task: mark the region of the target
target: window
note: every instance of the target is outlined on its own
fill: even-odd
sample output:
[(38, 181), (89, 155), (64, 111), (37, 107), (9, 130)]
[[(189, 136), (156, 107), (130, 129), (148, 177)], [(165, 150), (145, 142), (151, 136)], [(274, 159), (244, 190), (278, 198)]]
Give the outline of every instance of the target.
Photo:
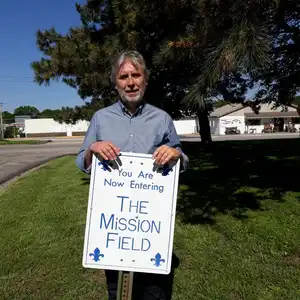
[(259, 119), (249, 119), (246, 121), (247, 125), (253, 126), (262, 124), (261, 123), (261, 120)]

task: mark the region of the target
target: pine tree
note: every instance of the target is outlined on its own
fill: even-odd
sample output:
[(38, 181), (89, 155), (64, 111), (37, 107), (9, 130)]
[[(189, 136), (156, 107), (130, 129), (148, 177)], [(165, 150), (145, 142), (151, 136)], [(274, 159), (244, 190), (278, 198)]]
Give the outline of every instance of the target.
[[(226, 102), (235, 102), (251, 104), (255, 110), (258, 104), (276, 91), (286, 95), (286, 90), (296, 92), (298, 84), (297, 69), (298, 47), (288, 45), (287, 39), (298, 42), (299, 14), (293, 15), (294, 11), (299, 12), (297, 1), (263, 0), (244, 1), (228, 0), (165, 0), (157, 1), (135, 0), (131, 1), (109, 0), (90, 0), (84, 5), (77, 5), (76, 8), (81, 17), (82, 25), (71, 29), (64, 37), (53, 29), (37, 32), (37, 44), (44, 56), (41, 60), (32, 63), (37, 83), (42, 84), (49, 84), (51, 80), (62, 80), (70, 86), (77, 89), (79, 94), (86, 102), (85, 106), (75, 108), (71, 118), (90, 118), (93, 111), (115, 101), (117, 94), (109, 79), (111, 61), (119, 51), (126, 49), (138, 50), (144, 55), (151, 74), (145, 97), (147, 101), (166, 110), (176, 119), (187, 113), (196, 113), (201, 125), (200, 134), (203, 142), (210, 145), (211, 139), (208, 115), (212, 108), (211, 101), (215, 95), (221, 95)], [(265, 93), (261, 91), (253, 102), (248, 102), (245, 96), (248, 89), (253, 87), (259, 82), (263, 82)], [(281, 83), (274, 86), (274, 78)], [(281, 96), (279, 101), (284, 101), (285, 96)], [(280, 60), (281, 56), (285, 59), (284, 63)], [(288, 75), (286, 78), (278, 73)]]
[(271, 26), (268, 27), (273, 39), (271, 58), (272, 63), (266, 68), (262, 68), (255, 74), (252, 77), (253, 84), (259, 84), (260, 88), (257, 92), (255, 96), (257, 103), (265, 102), (266, 103), (275, 102), (277, 106), (288, 105), (294, 102), (295, 96), (299, 93), (300, 81), (300, 66), (299, 62), (300, 50), (300, 5), (299, 1), (292, 0), (288, 1), (279, 1), (278, 6), (278, 10), (274, 13), (269, 15), (271, 22)]
[[(76, 8), (81, 17), (82, 25), (75, 28), (71, 28), (68, 34), (64, 36), (58, 34), (54, 28), (44, 31), (37, 31), (37, 44), (44, 57), (39, 61), (33, 62), (32, 66), (35, 72), (35, 79), (38, 84), (50, 84), (51, 80), (61, 80), (70, 86), (77, 89), (79, 94), (84, 100), (92, 99), (91, 103), (86, 100), (86, 105), (95, 110), (104, 105), (109, 105), (117, 96), (116, 92), (109, 79), (110, 68), (112, 59), (123, 49), (134, 49), (142, 53), (146, 60), (151, 75), (145, 97), (147, 101), (167, 111), (175, 118), (180, 118), (186, 110), (180, 105), (189, 84), (190, 72), (180, 64), (163, 68), (155, 63), (153, 58), (158, 51), (162, 42), (174, 38), (183, 31), (187, 22), (194, 11), (191, 3), (181, 5), (176, 1), (165, 1), (161, 2), (155, 1), (111, 1), (91, 0), (85, 5), (77, 5)], [(86, 109), (77, 107), (74, 111), (74, 118), (79, 116)], [(84, 114), (83, 117), (90, 116), (90, 114)]]
[(207, 119), (211, 109), (211, 100), (213, 95), (221, 95), (224, 101), (246, 103), (245, 93), (253, 86), (252, 76), (271, 65), (271, 54), (273, 38), (269, 29), (274, 23), (268, 16), (276, 14), (278, 8), (277, 1), (271, 0), (255, 0), (251, 1), (221, 0), (212, 1), (200, 0), (194, 2), (196, 12), (193, 23), (186, 25), (186, 31), (167, 44), (162, 45), (160, 52), (156, 54), (155, 60), (157, 64), (167, 64), (172, 65), (182, 61), (190, 71), (193, 80), (185, 97), (184, 104), (197, 113), (200, 125), (200, 133), (202, 140), (206, 145), (211, 143), (210, 127)]

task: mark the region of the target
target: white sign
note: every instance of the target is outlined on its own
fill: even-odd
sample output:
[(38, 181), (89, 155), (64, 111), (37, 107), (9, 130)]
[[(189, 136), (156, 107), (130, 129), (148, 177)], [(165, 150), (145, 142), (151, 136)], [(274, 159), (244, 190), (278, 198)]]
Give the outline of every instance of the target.
[(117, 162), (107, 169), (107, 164), (94, 157), (91, 176), (83, 257), (83, 266), (87, 268), (107, 269), (148, 273), (169, 274), (171, 269), (171, 265), (178, 185), (179, 169), (179, 161), (174, 165), (167, 168), (157, 168), (151, 155), (128, 153), (122, 152)]

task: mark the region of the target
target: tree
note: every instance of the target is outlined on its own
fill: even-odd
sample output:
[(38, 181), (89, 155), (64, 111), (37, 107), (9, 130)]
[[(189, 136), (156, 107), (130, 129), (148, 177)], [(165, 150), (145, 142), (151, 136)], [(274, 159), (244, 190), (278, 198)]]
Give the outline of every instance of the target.
[(283, 105), (288, 105), (294, 102), (295, 96), (299, 93), (300, 81), (300, 66), (299, 62), (300, 48), (300, 3), (295, 0), (288, 1), (279, 1), (278, 7), (277, 11), (269, 15), (271, 22), (269, 30), (272, 36), (271, 64), (266, 68), (261, 69), (255, 74), (251, 74), (252, 76), (253, 85), (258, 86), (255, 98), (258, 103), (269, 103), (274, 101), (278, 106)]
[(186, 112), (195, 112), (199, 118), (201, 139), (205, 143), (211, 143), (211, 138), (208, 117), (213, 99), (217, 95), (221, 95), (225, 101), (245, 103), (245, 92), (254, 85), (253, 78), (258, 72), (270, 65), (273, 37), (270, 33), (275, 21), (271, 16), (276, 14), (278, 0), (255, 0), (251, 1), (221, 0), (194, 0), (190, 1), (167, 0), (157, 1), (135, 0), (131, 1), (125, 0), (90, 0), (84, 5), (75, 5), (81, 17), (81, 26), (70, 29), (67, 35), (60, 35), (52, 28), (43, 32), (39, 30), (37, 34), (37, 45), (44, 56), (41, 60), (31, 63), (35, 73), (35, 79), (38, 84), (49, 84), (51, 80), (61, 80), (76, 89), (88, 106), (66, 111), (67, 119), (75, 119), (83, 115), (88, 117), (85, 111), (97, 110), (95, 105), (100, 102), (105, 106), (114, 101), (117, 95), (109, 79), (110, 61), (121, 49), (136, 49), (144, 55), (151, 72), (151, 76), (145, 96), (148, 102), (164, 109), (176, 119)]
[[(77, 89), (79, 95), (85, 100), (92, 99), (91, 105), (102, 102), (104, 106), (111, 104), (116, 98), (117, 94), (109, 79), (111, 61), (118, 52), (124, 49), (136, 49), (143, 54), (151, 71), (151, 76), (145, 96), (148, 102), (164, 109), (175, 118), (179, 118), (184, 110), (180, 108), (180, 102), (185, 94), (188, 83), (186, 79), (188, 72), (179, 66), (168, 68), (162, 68), (152, 63), (152, 58), (161, 41), (174, 35), (174, 30), (179, 33), (191, 10), (191, 4), (186, 5), (185, 9), (180, 10), (176, 1), (164, 1), (165, 5), (156, 2), (142, 1), (111, 1), (89, 0), (86, 5), (77, 5), (76, 8), (81, 17), (82, 26), (70, 29), (69, 33), (65, 36), (58, 34), (54, 28), (44, 31), (37, 31), (37, 45), (45, 56), (39, 61), (33, 62), (32, 66), (35, 72), (35, 81), (40, 84), (49, 84), (51, 80), (61, 79), (70, 86)], [(176, 7), (176, 13), (171, 14), (167, 9), (169, 5)]]
[(3, 111), (2, 115), (3, 119), (3, 123), (5, 124), (9, 124), (14, 123), (15, 119), (14, 121), (14, 114), (11, 113), (7, 111)]
[(59, 110), (55, 110), (55, 113), (52, 114), (52, 118), (56, 121), (60, 123), (73, 124), (80, 120), (88, 120), (90, 121), (92, 117), (96, 110), (97, 110), (104, 107), (104, 103), (100, 101), (96, 101), (95, 99), (92, 99), (92, 101), (88, 102), (84, 105), (80, 106), (75, 106), (74, 108), (70, 107), (63, 107)]
[(219, 100), (214, 103), (214, 108), (219, 108), (228, 104), (229, 104), (231, 103), (223, 100)]
[(43, 111), (39, 113), (38, 117), (41, 118), (55, 118), (59, 115), (60, 111), (59, 109), (51, 110), (53, 109), (47, 109), (43, 110)]
[(255, 102), (248, 102), (245, 97), (246, 91), (254, 86), (250, 78), (260, 70), (268, 67), (271, 63), (271, 54), (273, 37), (269, 29), (275, 22), (268, 16), (276, 14), (278, 8), (277, 1), (269, 0), (240, 1), (231, 0), (221, 1), (196, 1), (195, 6), (198, 13), (193, 23), (186, 27), (186, 32), (168, 44), (162, 44), (160, 52), (156, 54), (156, 63), (174, 65), (179, 60), (185, 61), (190, 72), (196, 77), (185, 98), (185, 104), (196, 112), (204, 131), (200, 134), (204, 142), (211, 143), (210, 129), (208, 125), (209, 103), (214, 95), (220, 95), (225, 101), (251, 104), (255, 109)]
[(296, 96), (293, 102), (291, 103), (298, 106), (299, 104), (300, 106), (300, 96)]
[(19, 106), (21, 107), (17, 107), (14, 111), (14, 115), (31, 115), (29, 116), (34, 117), (38, 115), (39, 114), (39, 110), (35, 107), (31, 106)]

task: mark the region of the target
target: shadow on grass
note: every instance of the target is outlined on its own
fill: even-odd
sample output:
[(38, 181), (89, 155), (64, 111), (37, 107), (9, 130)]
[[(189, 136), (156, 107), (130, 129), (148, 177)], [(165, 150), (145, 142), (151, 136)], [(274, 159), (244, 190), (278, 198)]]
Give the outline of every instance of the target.
[(85, 175), (85, 176), (81, 178), (82, 184), (85, 185), (90, 185), (90, 176), (89, 175)]
[(287, 191), (300, 192), (300, 187), (297, 176), (300, 166), (299, 139), (283, 139), (277, 140), (237, 141), (214, 142), (212, 153), (208, 154), (203, 152), (199, 143), (182, 143), (183, 149), (190, 159), (189, 169), (180, 175), (180, 186), (177, 210), (179, 215), (185, 223), (214, 223), (216, 213), (231, 213), (239, 218), (247, 218), (247, 210), (262, 210), (262, 200), (271, 199), (275, 201), (283, 201), (283, 197)]

